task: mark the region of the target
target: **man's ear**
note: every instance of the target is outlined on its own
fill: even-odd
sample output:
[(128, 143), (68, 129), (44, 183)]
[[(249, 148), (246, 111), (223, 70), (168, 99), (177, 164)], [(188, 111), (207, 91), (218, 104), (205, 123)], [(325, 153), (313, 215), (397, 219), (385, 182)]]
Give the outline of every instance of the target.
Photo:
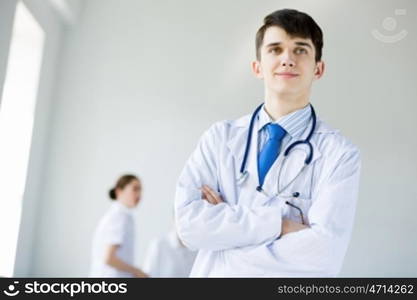
[(253, 61), (252, 61), (251, 65), (252, 69), (253, 72), (256, 77), (260, 79), (263, 79), (263, 77), (261, 65), (259, 61), (257, 60)]
[(325, 69), (325, 65), (324, 61), (320, 61), (316, 63), (315, 71), (314, 76), (316, 80), (319, 79), (323, 76)]

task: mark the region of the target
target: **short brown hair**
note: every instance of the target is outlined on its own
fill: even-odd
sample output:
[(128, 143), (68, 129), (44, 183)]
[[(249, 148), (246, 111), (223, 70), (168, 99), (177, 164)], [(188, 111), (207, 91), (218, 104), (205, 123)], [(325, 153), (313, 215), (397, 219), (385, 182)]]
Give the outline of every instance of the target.
[(126, 185), (130, 184), (131, 182), (136, 180), (139, 181), (139, 178), (136, 176), (131, 174), (128, 174), (121, 176), (118, 180), (116, 184), (109, 192), (109, 196), (112, 200), (116, 200), (116, 189), (124, 189)]
[(311, 16), (305, 13), (292, 9), (281, 9), (283, 10), (278, 10), (268, 15), (264, 19), (264, 23), (258, 30), (256, 34), (256, 57), (259, 62), (261, 59), (260, 49), (262, 45), (265, 33), (268, 28), (274, 26), (278, 26), (287, 32), (290, 36), (295, 37), (307, 38), (311, 39), (316, 51), (315, 60), (317, 62), (321, 60), (323, 44), (323, 34), (321, 29)]

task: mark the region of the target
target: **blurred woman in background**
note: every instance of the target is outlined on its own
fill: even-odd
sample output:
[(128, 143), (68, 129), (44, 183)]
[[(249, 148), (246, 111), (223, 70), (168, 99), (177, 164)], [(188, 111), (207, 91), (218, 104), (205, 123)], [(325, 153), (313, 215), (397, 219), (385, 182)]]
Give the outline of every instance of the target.
[(119, 178), (114, 188), (109, 191), (109, 196), (114, 201), (109, 209), (101, 219), (95, 231), (92, 246), (92, 263), (90, 273), (90, 277), (148, 277), (141, 269), (134, 266), (134, 239), (135, 235), (134, 214), (134, 209), (141, 200), (141, 192), (142, 188), (140, 179), (133, 175), (124, 175)]

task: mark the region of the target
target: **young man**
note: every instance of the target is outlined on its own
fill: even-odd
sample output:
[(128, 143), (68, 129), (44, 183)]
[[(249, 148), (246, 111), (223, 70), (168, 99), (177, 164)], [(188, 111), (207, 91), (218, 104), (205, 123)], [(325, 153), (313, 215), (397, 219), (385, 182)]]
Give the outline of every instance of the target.
[(233, 121), (224, 121), (216, 123), (203, 134), (197, 147), (187, 162), (178, 181), (176, 196), (176, 218), (179, 236), (188, 247), (199, 250), (191, 275), (199, 277), (255, 277), (260, 276), (275, 277), (323, 277), (336, 276), (341, 268), (348, 245), (353, 225), (360, 171), (360, 151), (337, 131), (331, 128), (315, 116), (314, 110), (310, 103), (311, 84), (323, 75), (324, 64), (321, 58), (323, 42), (321, 29), (311, 17), (304, 13), (294, 10), (285, 9), (274, 12), (266, 17), (256, 36), (256, 59), (252, 64), (253, 73), (264, 82), (264, 103), (254, 113)]

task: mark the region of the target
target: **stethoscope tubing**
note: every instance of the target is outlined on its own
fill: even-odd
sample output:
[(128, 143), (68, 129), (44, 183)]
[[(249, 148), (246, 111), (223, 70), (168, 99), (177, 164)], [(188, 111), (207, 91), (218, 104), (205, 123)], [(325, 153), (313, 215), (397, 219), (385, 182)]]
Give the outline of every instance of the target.
[[(312, 117), (312, 126), (309, 133), (305, 139), (294, 142), (287, 147), (283, 155), (283, 160), (278, 174), (277, 191), (277, 196), (281, 195), (299, 176), (303, 171), (312, 161), (314, 152), (312, 145), (310, 141), (315, 130), (317, 121), (315, 111), (312, 105), (310, 104), (311, 111)], [(295, 177), (280, 190), (280, 182), (282, 169), (286, 161), (288, 156), (293, 149), (297, 146), (301, 145), (304, 144), (308, 146), (309, 152), (305, 159), (303, 167), (301, 169)], [(238, 185), (242, 184), (246, 179), (249, 174), (246, 168), (247, 161), (250, 147), (252, 139), (253, 129), (255, 123), (255, 119), (263, 105), (263, 103), (256, 108), (251, 117), (249, 128), (248, 135), (245, 147), (244, 155), (242, 161), (240, 169), (240, 178), (238, 178)], [(288, 201), (285, 201), (286, 204), (296, 209), (300, 212), (302, 223), (305, 224), (304, 216), (302, 210), (297, 206)], [(270, 196), (262, 188), (258, 181), (258, 185), (256, 188), (257, 191), (263, 193), (267, 196)], [(301, 194), (298, 192), (293, 192), (292, 197), (296, 198)]]

